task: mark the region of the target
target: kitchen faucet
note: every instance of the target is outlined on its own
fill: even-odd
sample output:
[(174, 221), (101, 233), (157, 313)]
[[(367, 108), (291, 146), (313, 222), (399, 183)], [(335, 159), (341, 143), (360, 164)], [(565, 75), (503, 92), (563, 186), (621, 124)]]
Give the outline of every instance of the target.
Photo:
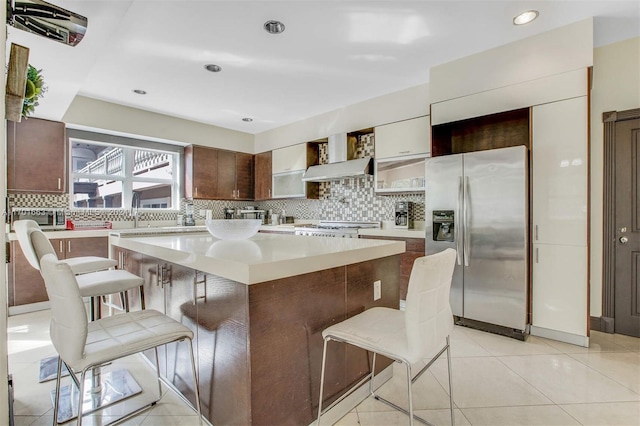
[(140, 200), (140, 196), (138, 192), (133, 191), (131, 206), (131, 210), (130, 213), (133, 218), (134, 222), (134, 228), (138, 227), (139, 216)]

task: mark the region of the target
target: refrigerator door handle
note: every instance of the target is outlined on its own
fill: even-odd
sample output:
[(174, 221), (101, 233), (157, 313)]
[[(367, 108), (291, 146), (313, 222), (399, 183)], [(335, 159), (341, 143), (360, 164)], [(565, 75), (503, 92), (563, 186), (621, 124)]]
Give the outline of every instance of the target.
[(468, 191), (469, 193), (469, 177), (466, 175), (465, 180), (463, 206), (464, 235), (464, 242), (463, 246), (464, 252), (464, 266), (469, 266), (469, 255), (470, 257), (469, 248), (469, 233), (468, 212), (470, 201)]
[(463, 198), (463, 180), (462, 176), (459, 176), (458, 189), (458, 193), (456, 209), (455, 217), (454, 222), (454, 228), (457, 234), (455, 238), (456, 242), (456, 248), (457, 264), (459, 265), (463, 264), (461, 258), (462, 254), (460, 248), (461, 240), (460, 236), (462, 227), (460, 225), (460, 219), (459, 212), (461, 211), (461, 207), (463, 203), (462, 196)]

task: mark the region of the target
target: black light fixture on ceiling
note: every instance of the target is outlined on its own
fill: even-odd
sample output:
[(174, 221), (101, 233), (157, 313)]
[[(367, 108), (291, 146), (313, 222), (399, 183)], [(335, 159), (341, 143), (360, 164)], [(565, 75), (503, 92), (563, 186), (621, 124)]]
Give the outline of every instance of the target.
[(223, 69), (218, 65), (214, 64), (208, 64), (203, 67), (208, 71), (213, 72), (219, 72)]
[(266, 31), (271, 34), (278, 34), (282, 33), (285, 29), (285, 25), (281, 22), (276, 20), (270, 20), (266, 22), (265, 22), (264, 26), (263, 26), (265, 30)]
[(83, 16), (41, 0), (7, 0), (7, 25), (42, 36), (61, 43), (71, 46), (77, 45), (83, 38), (86, 32), (88, 23), (88, 19)]

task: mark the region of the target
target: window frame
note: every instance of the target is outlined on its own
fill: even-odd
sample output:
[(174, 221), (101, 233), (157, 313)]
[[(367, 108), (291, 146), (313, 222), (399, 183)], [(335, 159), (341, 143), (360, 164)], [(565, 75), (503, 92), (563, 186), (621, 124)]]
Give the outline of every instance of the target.
[[(81, 212), (90, 210), (107, 212), (109, 210), (126, 211), (130, 210), (133, 193), (134, 182), (170, 184), (172, 193), (171, 198), (172, 208), (140, 208), (140, 212), (175, 212), (180, 210), (181, 191), (183, 186), (182, 168), (184, 151), (183, 146), (160, 142), (155, 142), (120, 136), (103, 134), (67, 128), (68, 165), (69, 185), (68, 189), (70, 210)], [(95, 145), (114, 147), (121, 147), (123, 151), (123, 175), (116, 175), (78, 173), (73, 171), (72, 154), (72, 146), (74, 142), (78, 142)], [(122, 207), (74, 207), (73, 178), (83, 178), (113, 180), (122, 182)], [(173, 178), (166, 178), (136, 177), (133, 173), (134, 154), (136, 150), (144, 150), (162, 152), (174, 155), (171, 171)]]

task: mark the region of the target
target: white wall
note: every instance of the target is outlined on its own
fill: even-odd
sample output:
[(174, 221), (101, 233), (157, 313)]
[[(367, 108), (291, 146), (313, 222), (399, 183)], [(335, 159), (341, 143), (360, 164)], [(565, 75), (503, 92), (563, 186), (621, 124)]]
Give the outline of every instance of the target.
[(604, 132), (601, 113), (609, 111), (621, 111), (640, 107), (640, 37), (630, 39), (594, 49), (593, 83), (591, 105), (591, 253), (591, 278), (590, 315), (597, 317), (602, 316), (602, 269), (603, 247), (603, 140)]
[(255, 145), (256, 153), (263, 152), (299, 143), (320, 139), (336, 133), (355, 131), (376, 126), (429, 114), (429, 83), (378, 97), (287, 125), (255, 135)]
[(496, 89), (588, 67), (592, 65), (593, 57), (593, 17), (585, 20), (549, 31), (524, 39), (431, 68), (430, 75), (432, 102), (436, 103)]
[(254, 153), (254, 136), (250, 134), (156, 113), (80, 96), (76, 96), (62, 120), (70, 126), (85, 129), (100, 129), (105, 131), (128, 136), (145, 136), (156, 140), (176, 142), (186, 145), (194, 144), (250, 153)]

